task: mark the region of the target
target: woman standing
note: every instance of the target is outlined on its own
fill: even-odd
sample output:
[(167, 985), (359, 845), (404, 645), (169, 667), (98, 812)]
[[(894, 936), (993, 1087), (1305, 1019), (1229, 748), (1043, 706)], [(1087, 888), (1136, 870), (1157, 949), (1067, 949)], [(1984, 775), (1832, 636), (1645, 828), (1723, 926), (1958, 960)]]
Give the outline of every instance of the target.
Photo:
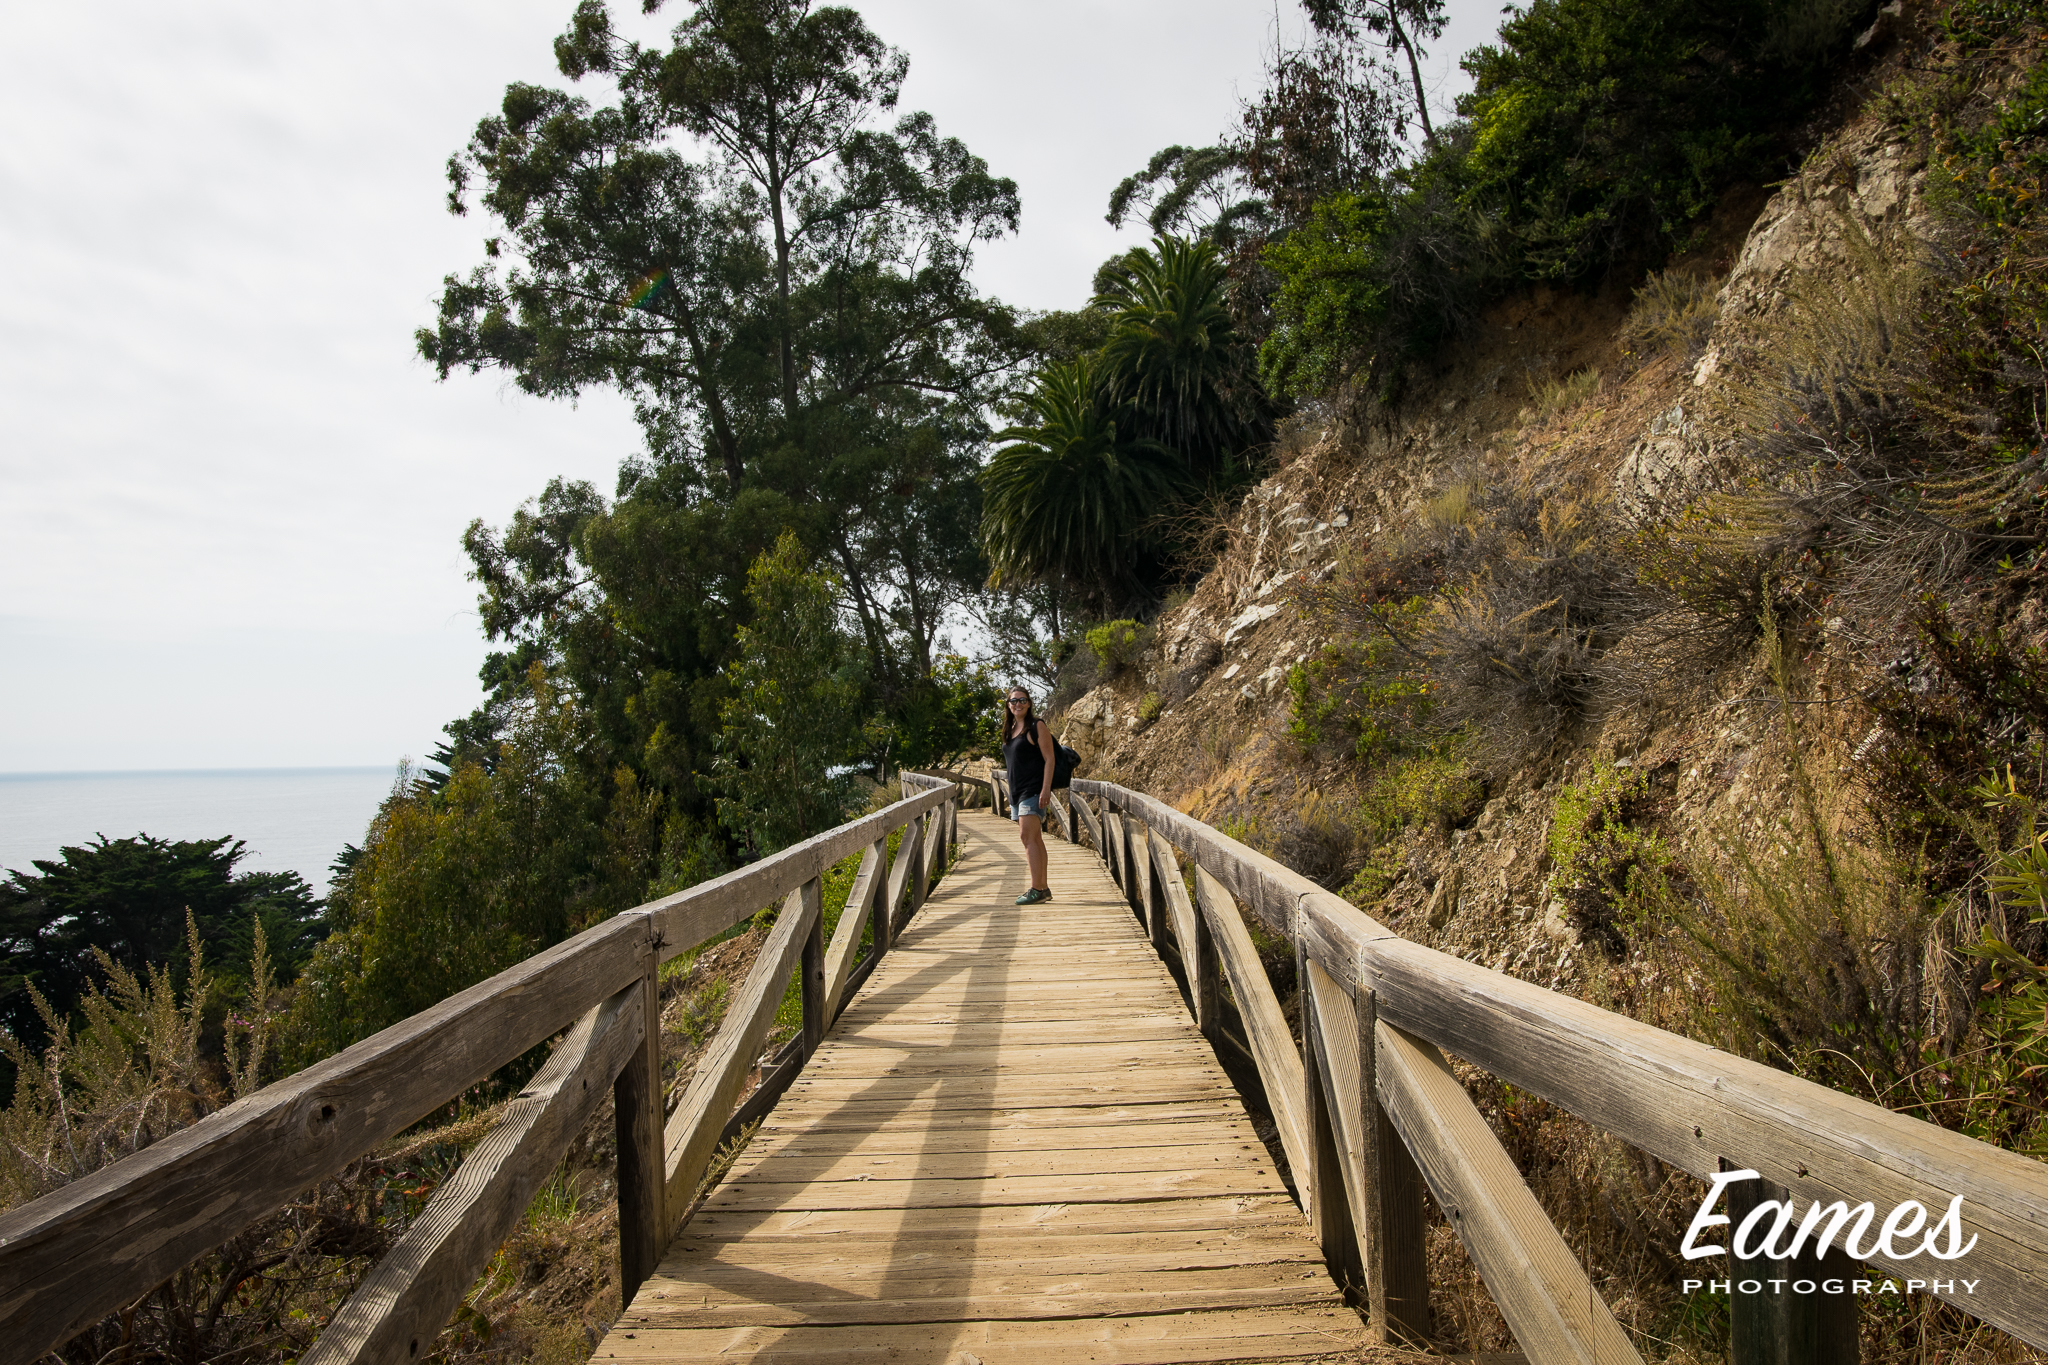
[(1055, 745), (1048, 729), (1037, 719), (1030, 696), (1022, 687), (1013, 687), (1008, 694), (1002, 736), (1007, 782), (1015, 818), (1019, 825), (1031, 880), (1030, 888), (1015, 901), (1020, 905), (1034, 905), (1052, 900), (1047, 874), (1048, 860), (1042, 833), (1042, 817), (1050, 800)]

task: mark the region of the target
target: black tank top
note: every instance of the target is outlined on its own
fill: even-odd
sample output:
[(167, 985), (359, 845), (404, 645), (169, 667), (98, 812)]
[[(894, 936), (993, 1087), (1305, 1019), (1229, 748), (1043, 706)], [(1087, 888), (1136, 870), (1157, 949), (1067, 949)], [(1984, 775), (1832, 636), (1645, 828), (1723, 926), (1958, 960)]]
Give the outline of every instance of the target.
[(1038, 796), (1043, 789), (1045, 773), (1044, 757), (1037, 739), (1038, 718), (1033, 717), (1028, 725), (1005, 743), (1003, 750), (1007, 779), (1012, 801)]

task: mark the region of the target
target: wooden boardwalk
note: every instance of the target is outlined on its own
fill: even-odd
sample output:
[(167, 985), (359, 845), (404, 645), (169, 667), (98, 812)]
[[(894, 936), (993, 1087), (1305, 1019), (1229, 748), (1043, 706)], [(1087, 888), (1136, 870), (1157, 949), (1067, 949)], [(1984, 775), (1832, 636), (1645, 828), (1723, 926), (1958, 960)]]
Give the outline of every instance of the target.
[(1327, 1275), (1318, 1248), (1168, 975), (1099, 860), (1072, 845), (1049, 840), (1054, 903), (1025, 909), (1012, 903), (1027, 882), (1013, 824), (978, 812), (959, 820), (961, 858), (840, 1018), (724, 1181), (693, 1218), (594, 1354), (599, 1361), (881, 1361), (965, 1365), (1356, 1359), (1362, 1326)]

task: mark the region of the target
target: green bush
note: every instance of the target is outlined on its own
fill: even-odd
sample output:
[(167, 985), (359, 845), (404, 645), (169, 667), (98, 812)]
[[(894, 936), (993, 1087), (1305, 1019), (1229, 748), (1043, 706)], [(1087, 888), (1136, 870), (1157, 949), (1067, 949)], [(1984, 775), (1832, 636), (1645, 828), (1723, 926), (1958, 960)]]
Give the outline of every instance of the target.
[(1640, 769), (1600, 760), (1582, 782), (1564, 785), (1554, 803), (1548, 849), (1554, 865), (1548, 890), (1565, 905), (1578, 928), (1617, 957), (1624, 948), (1627, 934), (1641, 926), (1666, 899), (1669, 881), (1678, 866), (1661, 836), (1636, 824), (1649, 791), (1647, 775)]
[(1105, 677), (1113, 678), (1130, 669), (1142, 654), (1150, 635), (1149, 629), (1132, 619), (1119, 619), (1088, 629), (1084, 636), (1085, 643), (1098, 662)]

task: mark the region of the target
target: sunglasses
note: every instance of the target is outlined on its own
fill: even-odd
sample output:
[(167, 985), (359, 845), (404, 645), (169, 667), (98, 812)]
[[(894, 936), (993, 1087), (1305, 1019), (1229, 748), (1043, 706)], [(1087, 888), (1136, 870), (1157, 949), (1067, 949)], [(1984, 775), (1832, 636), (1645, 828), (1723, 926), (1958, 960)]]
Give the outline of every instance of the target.
[(1013, 697), (1008, 699), (1009, 705), (1030, 705), (1030, 699), (1023, 697)]

